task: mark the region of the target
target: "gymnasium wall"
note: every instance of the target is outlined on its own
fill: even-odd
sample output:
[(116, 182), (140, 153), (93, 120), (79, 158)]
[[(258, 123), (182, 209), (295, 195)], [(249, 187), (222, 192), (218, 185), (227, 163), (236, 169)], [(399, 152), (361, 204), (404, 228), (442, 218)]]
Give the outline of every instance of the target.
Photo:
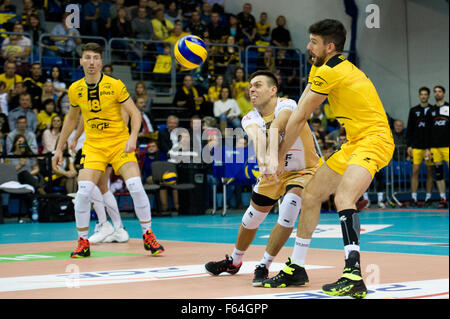
[[(449, 27), (448, 2), (444, 0), (355, 0), (359, 10), (356, 44), (361, 68), (371, 79), (374, 83), (387, 112), (394, 118), (401, 119), (406, 122), (410, 106), (418, 104), (417, 93), (418, 88), (425, 85), (431, 88), (437, 84), (442, 84), (449, 92)], [(268, 13), (271, 26), (276, 27), (275, 20), (278, 15), (284, 15), (293, 40), (293, 45), (305, 52), (309, 37), (307, 30), (310, 24), (325, 18), (334, 18), (343, 22), (348, 32), (347, 50), (349, 46), (351, 19), (345, 12), (344, 1), (338, 0), (259, 0), (255, 1), (237, 0), (225, 0), (226, 11), (240, 13), (245, 2), (251, 2), (253, 6), (252, 14), (258, 19), (260, 13), (264, 11)], [(368, 29), (366, 25), (366, 18), (371, 13), (366, 13), (366, 7), (370, 4), (376, 4), (380, 10), (380, 27)], [(434, 96), (429, 101), (434, 104)]]

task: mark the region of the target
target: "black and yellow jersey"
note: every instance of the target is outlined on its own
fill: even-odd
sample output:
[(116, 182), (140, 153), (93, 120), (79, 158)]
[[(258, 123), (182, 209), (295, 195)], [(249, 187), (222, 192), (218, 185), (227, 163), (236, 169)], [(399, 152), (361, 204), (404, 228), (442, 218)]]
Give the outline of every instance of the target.
[(101, 78), (97, 85), (93, 88), (88, 88), (84, 77), (70, 85), (68, 91), (68, 95), (71, 107), (79, 107), (82, 113), (84, 124), (84, 128), (86, 135), (86, 143), (100, 141), (117, 141), (129, 138), (129, 132), (127, 127), (124, 122), (121, 111), (121, 104), (131, 97), (130, 96), (124, 84), (121, 80), (102, 74)]
[(331, 58), (319, 67), (313, 66), (310, 71), (309, 80), (311, 84), (310, 90), (318, 94), (327, 95), (331, 110), (335, 117), (346, 130), (347, 138), (350, 141), (356, 141), (369, 135), (374, 134), (384, 134), (388, 137), (392, 138), (392, 134), (388, 122), (387, 116), (380, 99), (374, 86), (370, 79), (360, 70), (355, 65), (350, 62), (341, 54), (337, 54)]

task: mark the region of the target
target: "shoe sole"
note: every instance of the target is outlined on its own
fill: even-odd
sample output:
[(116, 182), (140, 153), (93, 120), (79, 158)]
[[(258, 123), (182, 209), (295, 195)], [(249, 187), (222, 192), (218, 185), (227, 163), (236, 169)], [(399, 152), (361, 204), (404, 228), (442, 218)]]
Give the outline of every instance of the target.
[(352, 297), (356, 299), (361, 299), (367, 296), (369, 292), (365, 291), (356, 292), (342, 291), (326, 291), (322, 289), (322, 292), (328, 295), (333, 296), (348, 296)]
[(217, 276), (221, 274), (222, 273), (227, 273), (231, 275), (234, 275), (239, 271), (233, 272), (224, 271), (217, 274), (215, 274), (211, 272), (205, 267), (204, 267), (206, 272), (212, 276)]
[(309, 281), (305, 281), (301, 282), (293, 283), (286, 284), (284, 283), (277, 286), (273, 286), (269, 283), (265, 283), (263, 287), (268, 288), (284, 288), (290, 286), (300, 286), (304, 285), (309, 284)]

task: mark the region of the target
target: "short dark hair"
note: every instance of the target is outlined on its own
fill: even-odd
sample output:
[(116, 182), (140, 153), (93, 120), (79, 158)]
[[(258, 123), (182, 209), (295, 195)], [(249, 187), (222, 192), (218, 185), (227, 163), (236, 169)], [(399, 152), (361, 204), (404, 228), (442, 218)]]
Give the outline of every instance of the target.
[(26, 116), (22, 115), (20, 116), (18, 116), (16, 120), (16, 124), (19, 120), (21, 120), (25, 119), (26, 122), (27, 120)]
[(426, 91), (429, 95), (430, 93), (430, 89), (429, 88), (424, 86), (425, 87), (421, 87), (418, 91), (420, 95), (421, 90), (422, 91)]
[(81, 51), (82, 49), (82, 53), (86, 51), (92, 51), (101, 55), (102, 55), (103, 49), (98, 43), (92, 42), (90, 42), (83, 45)]
[(326, 44), (330, 43), (334, 43), (336, 48), (336, 52), (343, 52), (346, 39), (346, 30), (344, 26), (340, 21), (332, 19), (325, 19), (312, 24), (309, 28), (309, 33), (312, 34), (321, 36)]
[(436, 85), (433, 89), (433, 90), (437, 88), (440, 88), (445, 94), (446, 91), (444, 87), (440, 85)]
[(254, 78), (257, 76), (265, 76), (270, 79), (269, 80), (268, 84), (274, 86), (276, 86), (278, 91), (278, 81), (274, 73), (268, 70), (259, 70), (251, 74), (248, 80), (249, 82)]

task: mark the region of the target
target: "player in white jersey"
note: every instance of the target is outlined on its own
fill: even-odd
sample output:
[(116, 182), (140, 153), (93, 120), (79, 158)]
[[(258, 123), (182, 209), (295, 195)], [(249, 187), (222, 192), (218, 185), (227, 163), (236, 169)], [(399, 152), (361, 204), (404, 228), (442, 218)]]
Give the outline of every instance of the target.
[[(284, 195), (283, 200), (279, 208), (279, 218), (272, 231), (263, 257), (260, 264), (256, 266), (253, 282), (253, 286), (262, 286), (262, 281), (268, 277), (269, 268), (274, 258), (282, 248), (292, 232), (301, 207), (301, 201), (302, 190), (319, 166), (319, 158), (316, 153), (312, 134), (308, 126), (305, 126), (296, 142), (287, 154), (285, 160), (286, 170), (279, 178), (279, 182), (275, 184), (265, 179), (260, 178), (254, 187), (250, 204), (242, 219), (234, 250), (231, 256), (226, 255), (226, 259), (216, 262), (208, 262), (205, 266), (207, 272), (213, 275), (218, 275), (223, 272), (234, 274), (238, 272), (242, 264), (244, 254), (252, 242), (260, 225), (277, 201)], [(254, 109), (242, 119), (242, 126), (254, 144), (257, 161), (260, 171), (264, 171), (267, 161), (269, 152), (277, 152), (276, 148), (269, 150), (267, 148), (269, 138), (267, 134), (271, 125), (278, 127), (281, 135), (270, 137), (278, 139), (282, 138), (285, 126), (292, 112), (296, 107), (296, 102), (290, 99), (280, 100), (277, 96), (277, 79), (270, 71), (257, 71), (250, 76), (250, 96)], [(293, 284), (301, 285), (309, 282), (305, 271), (304, 275)]]

